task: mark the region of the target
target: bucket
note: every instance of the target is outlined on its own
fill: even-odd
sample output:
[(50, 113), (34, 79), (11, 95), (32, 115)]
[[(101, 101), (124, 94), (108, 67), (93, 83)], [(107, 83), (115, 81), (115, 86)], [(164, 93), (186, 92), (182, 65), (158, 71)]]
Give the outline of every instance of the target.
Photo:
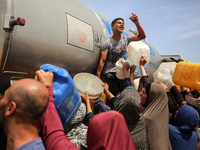
[(57, 111), (59, 115), (64, 128), (69, 125), (69, 124), (74, 116), (78, 110), (80, 106), (82, 101), (80, 95), (77, 90), (70, 75), (67, 70), (58, 67), (50, 64), (45, 64), (39, 67), (42, 69), (47, 72), (51, 72), (54, 74), (53, 85), (54, 101)]
[(144, 43), (145, 42), (137, 41), (133, 41), (135, 42), (130, 42), (128, 46), (128, 57), (133, 64), (133, 65), (138, 66), (139, 66), (139, 63), (142, 55), (147, 56), (147, 61), (146, 66), (149, 63), (150, 59), (150, 50), (149, 46)]
[[(117, 78), (122, 80), (125, 79), (124, 73), (123, 70), (123, 66), (122, 62), (128, 62), (122, 58), (121, 58), (115, 63), (116, 71), (116, 76)], [(130, 69), (129, 71), (129, 76), (130, 74)]]
[(102, 87), (103, 83), (101, 80), (101, 79), (94, 75), (89, 73), (78, 73), (80, 74), (76, 74), (73, 79), (75, 85), (77, 89), (80, 94), (84, 94), (87, 90), (88, 92), (88, 93), (90, 101), (94, 102), (98, 100), (101, 96), (102, 92), (103, 92), (104, 88)]
[(200, 65), (199, 63), (183, 62), (179, 62), (176, 67), (173, 77), (173, 81), (174, 83), (183, 87), (187, 87), (191, 89), (193, 89), (200, 90)]

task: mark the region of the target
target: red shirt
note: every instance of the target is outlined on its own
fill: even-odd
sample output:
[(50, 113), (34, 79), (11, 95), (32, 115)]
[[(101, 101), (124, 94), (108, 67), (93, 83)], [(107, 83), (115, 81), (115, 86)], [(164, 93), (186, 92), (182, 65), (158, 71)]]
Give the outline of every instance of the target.
[(79, 150), (67, 137), (64, 132), (64, 129), (59, 116), (55, 107), (53, 93), (53, 87), (49, 85), (46, 85), (47, 90), (48, 88), (49, 94), (49, 102), (47, 107), (41, 119), (40, 120), (39, 128), (41, 133), (41, 137), (43, 141), (44, 145), (47, 150), (64, 150), (62, 149), (71, 150)]

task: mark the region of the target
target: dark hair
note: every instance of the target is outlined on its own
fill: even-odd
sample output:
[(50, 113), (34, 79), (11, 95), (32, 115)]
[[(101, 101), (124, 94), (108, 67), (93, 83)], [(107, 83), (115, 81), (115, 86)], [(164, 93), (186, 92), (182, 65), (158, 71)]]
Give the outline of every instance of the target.
[(195, 96), (196, 94), (196, 98), (200, 97), (200, 93), (196, 90), (192, 90), (191, 92), (194, 98)]
[(122, 20), (124, 23), (124, 19), (120, 18), (117, 18), (113, 20), (111, 24), (111, 26), (115, 25), (115, 24), (118, 20)]

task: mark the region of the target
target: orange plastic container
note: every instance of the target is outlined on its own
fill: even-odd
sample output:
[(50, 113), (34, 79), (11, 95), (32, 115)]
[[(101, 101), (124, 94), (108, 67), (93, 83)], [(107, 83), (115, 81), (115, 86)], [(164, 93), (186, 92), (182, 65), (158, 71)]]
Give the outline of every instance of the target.
[(187, 87), (193, 89), (200, 90), (200, 65), (199, 63), (183, 62), (179, 62), (176, 67), (173, 77), (173, 82), (178, 85), (185, 87)]

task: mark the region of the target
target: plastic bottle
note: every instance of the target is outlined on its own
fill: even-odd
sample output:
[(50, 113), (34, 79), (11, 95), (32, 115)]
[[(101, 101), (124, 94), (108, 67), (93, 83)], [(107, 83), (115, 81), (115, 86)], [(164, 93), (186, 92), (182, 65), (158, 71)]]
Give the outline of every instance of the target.
[(56, 108), (62, 122), (64, 128), (69, 125), (69, 124), (74, 116), (78, 110), (80, 106), (82, 101), (80, 96), (76, 88), (70, 75), (67, 70), (64, 69), (50, 64), (45, 64), (39, 67), (42, 69), (47, 72), (52, 72), (54, 75), (53, 85), (54, 101)]
[(128, 57), (133, 64), (133, 65), (138, 66), (139, 66), (140, 59), (142, 55), (147, 56), (147, 61), (146, 66), (149, 62), (150, 60), (150, 50), (149, 46), (145, 44), (146, 43), (139, 41), (135, 41), (137, 42), (130, 42), (128, 46)]
[(173, 82), (178, 85), (185, 87), (187, 87), (193, 89), (200, 90), (200, 65), (199, 63), (183, 62), (179, 62), (176, 67), (173, 77)]

